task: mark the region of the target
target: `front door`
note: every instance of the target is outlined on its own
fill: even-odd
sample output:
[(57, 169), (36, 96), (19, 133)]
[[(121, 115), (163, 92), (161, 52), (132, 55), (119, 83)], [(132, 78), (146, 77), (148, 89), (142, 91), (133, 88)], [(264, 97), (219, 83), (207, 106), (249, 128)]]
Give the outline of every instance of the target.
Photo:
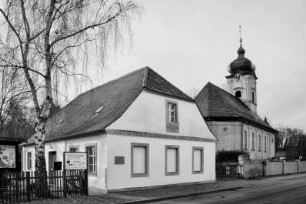
[(49, 171), (53, 171), (54, 169), (54, 163), (56, 160), (56, 151), (50, 151), (49, 154)]

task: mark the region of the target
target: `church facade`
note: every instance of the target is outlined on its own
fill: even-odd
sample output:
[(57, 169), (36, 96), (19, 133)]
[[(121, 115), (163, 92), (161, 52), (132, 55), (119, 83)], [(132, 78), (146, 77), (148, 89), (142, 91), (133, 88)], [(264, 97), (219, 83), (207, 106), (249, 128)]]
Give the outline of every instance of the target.
[(240, 39), (240, 46), (237, 52), (239, 57), (231, 63), (228, 68), (229, 74), (226, 78), (227, 82), (227, 90), (224, 90), (209, 82), (204, 87), (195, 98), (198, 106), (210, 130), (218, 139), (216, 151), (242, 151), (247, 152), (252, 160), (262, 160), (271, 158), (275, 156), (275, 135), (277, 131), (271, 127), (267, 121), (260, 118), (257, 114), (257, 90), (256, 88), (257, 78), (254, 65), (249, 59), (245, 57), (245, 50), (242, 45), (242, 39)]

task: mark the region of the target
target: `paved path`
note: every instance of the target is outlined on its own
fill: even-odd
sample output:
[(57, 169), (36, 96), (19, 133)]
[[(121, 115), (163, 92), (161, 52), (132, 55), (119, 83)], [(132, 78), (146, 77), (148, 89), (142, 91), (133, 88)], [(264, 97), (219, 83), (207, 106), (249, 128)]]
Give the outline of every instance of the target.
[(176, 203), (180, 204), (184, 203), (193, 204), (212, 204), (216, 203), (225, 204), (233, 204), (237, 203), (241, 204), (245, 203), (250, 204), (306, 204), (306, 177), (305, 175), (302, 177), (292, 177), (286, 178), (286, 177), (274, 179), (273, 178), (271, 182), (267, 182), (263, 180), (256, 185), (238, 189), (231, 191), (224, 191), (215, 193), (211, 193), (183, 198), (164, 201), (154, 203), (161, 204), (172, 204)]
[[(244, 180), (240, 179), (224, 181), (218, 181), (214, 183), (208, 183), (193, 185), (185, 185), (174, 187), (151, 189), (138, 191), (115, 193), (104, 195), (91, 195), (87, 197), (64, 198), (60, 199), (37, 201), (32, 201), (31, 204), (76, 204), (74, 203), (95, 204), (134, 203), (165, 203), (199, 203), (203, 204), (210, 203), (236, 203), (240, 204), (247, 203), (262, 203), (261, 198), (264, 198), (265, 203), (281, 203), (285, 202), (287, 204), (306, 204), (305, 200), (306, 194), (306, 173), (302, 174), (299, 174), (257, 179), (255, 180)], [(291, 197), (296, 198), (293, 201)], [(288, 202), (289, 200), (293, 202)]]

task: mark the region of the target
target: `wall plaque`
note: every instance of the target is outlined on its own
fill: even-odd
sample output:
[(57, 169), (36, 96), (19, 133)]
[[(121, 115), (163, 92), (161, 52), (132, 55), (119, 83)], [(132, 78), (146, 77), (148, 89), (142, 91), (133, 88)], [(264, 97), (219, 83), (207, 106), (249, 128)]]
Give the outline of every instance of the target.
[(125, 163), (124, 158), (125, 160), (124, 156), (115, 156), (115, 165), (124, 164)]

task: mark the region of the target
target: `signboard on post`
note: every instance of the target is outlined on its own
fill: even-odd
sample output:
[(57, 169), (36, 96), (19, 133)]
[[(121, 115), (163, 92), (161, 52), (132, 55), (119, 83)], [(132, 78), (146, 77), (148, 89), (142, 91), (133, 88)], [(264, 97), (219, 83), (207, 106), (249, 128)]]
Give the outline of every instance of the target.
[(3, 168), (16, 168), (16, 146), (14, 145), (2, 145), (1, 143), (0, 148), (0, 169)]
[(87, 153), (85, 152), (64, 152), (64, 170), (87, 170)]

